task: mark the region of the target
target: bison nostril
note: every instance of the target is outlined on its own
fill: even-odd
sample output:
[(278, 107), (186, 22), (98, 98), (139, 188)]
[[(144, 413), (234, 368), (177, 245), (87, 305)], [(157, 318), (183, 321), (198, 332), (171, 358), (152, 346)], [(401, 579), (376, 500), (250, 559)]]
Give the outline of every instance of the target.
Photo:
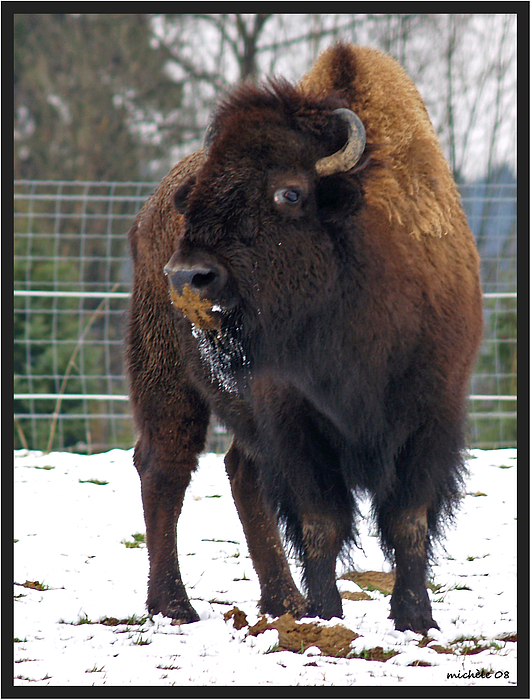
[(191, 280), (191, 286), (197, 290), (201, 290), (206, 288), (213, 284), (217, 277), (218, 276), (215, 271), (211, 270), (206, 271), (202, 271), (194, 274)]
[(208, 297), (215, 296), (224, 286), (227, 276), (226, 271), (220, 266), (216, 265), (175, 268), (170, 262), (165, 266), (164, 271), (168, 278), (169, 282), (177, 294), (181, 295), (186, 285), (194, 292), (203, 296)]

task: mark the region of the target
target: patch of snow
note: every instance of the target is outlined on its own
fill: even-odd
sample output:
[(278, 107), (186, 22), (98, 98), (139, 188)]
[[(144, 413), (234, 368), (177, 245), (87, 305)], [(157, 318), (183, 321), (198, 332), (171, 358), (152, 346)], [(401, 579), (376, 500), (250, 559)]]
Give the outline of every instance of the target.
[[(244, 611), (251, 626), (259, 620), (259, 587), (232, 498), (221, 455), (204, 454), (188, 490), (178, 528), (181, 571), (192, 602), (202, 619), (197, 623), (180, 626), (159, 615), (147, 619), (145, 608), (148, 562), (146, 546), (126, 547), (136, 533), (145, 533), (139, 482), (132, 460), (132, 451), (115, 450), (93, 456), (19, 451), (15, 452), (14, 540), (14, 638), (14, 685), (22, 687), (49, 686), (399, 686), (516, 686), (516, 508), (517, 450), (472, 451), (468, 464), (470, 473), (461, 510), (430, 577), (436, 588), (430, 595), (440, 630), (431, 630), (428, 641), (411, 632), (397, 632), (389, 618), (389, 595), (369, 590), (371, 600), (344, 600), (344, 619), (322, 622), (323, 626), (341, 624), (360, 635), (351, 643), (352, 658), (330, 658), (313, 645), (300, 653), (277, 649), (279, 632), (270, 629), (255, 637), (222, 618), (234, 605)], [(358, 570), (389, 571), (369, 520), (360, 524), (361, 549), (352, 553)], [(341, 580), (340, 591), (361, 591), (355, 583)], [(377, 648), (390, 653), (388, 660), (370, 660)], [(300, 580), (300, 565), (291, 561), (295, 579)], [(30, 589), (27, 582), (37, 582), (42, 585)]]

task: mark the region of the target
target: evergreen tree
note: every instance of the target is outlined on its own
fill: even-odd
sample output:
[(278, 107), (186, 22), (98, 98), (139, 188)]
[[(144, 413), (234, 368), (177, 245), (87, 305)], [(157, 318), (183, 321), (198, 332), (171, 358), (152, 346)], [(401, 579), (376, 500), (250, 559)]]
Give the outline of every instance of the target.
[(96, 181), (132, 181), (152, 178), (147, 165), (163, 155), (168, 144), (179, 139), (178, 110), (181, 100), (182, 87), (165, 73), (169, 52), (163, 45), (153, 43), (149, 14), (16, 14), (14, 20), (15, 178)]

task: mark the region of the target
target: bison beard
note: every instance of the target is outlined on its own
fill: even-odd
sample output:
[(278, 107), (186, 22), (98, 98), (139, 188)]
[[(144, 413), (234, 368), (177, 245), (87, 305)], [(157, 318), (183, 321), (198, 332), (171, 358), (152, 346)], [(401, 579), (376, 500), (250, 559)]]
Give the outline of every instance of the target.
[[(458, 503), (463, 471), (464, 425), (467, 384), (481, 335), (481, 298), (476, 250), (454, 187), (419, 94), (397, 64), (380, 52), (339, 44), (325, 53), (297, 88), (280, 82), (264, 88), (240, 87), (217, 109), (204, 150), (184, 160), (169, 173), (140, 213), (130, 233), (135, 272), (127, 348), (131, 399), (139, 435), (134, 462), (140, 475), (150, 564), (147, 609), (186, 622), (197, 620), (179, 573), (175, 530), (186, 489), (204, 443), (209, 417), (214, 412), (235, 434), (225, 461), (235, 501), (261, 588), (260, 610), (270, 614), (341, 616), (342, 606), (336, 583), (336, 561), (355, 542), (356, 495), (369, 492), (383, 549), (397, 567), (390, 611), (397, 629), (424, 633), (435, 625), (425, 583), (431, 548)], [(279, 532), (279, 521), (303, 565), (305, 598), (293, 583)]]

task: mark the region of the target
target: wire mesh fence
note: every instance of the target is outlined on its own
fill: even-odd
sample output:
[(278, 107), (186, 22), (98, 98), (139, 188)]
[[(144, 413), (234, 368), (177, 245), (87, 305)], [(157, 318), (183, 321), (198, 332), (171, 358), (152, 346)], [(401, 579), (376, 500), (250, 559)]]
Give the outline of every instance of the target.
[[(57, 449), (92, 452), (133, 445), (134, 437), (124, 374), (122, 347), (132, 272), (126, 235), (139, 209), (155, 187), (155, 183), (105, 183), (46, 181), (15, 181), (14, 292), (15, 447), (44, 450)], [(515, 184), (487, 185), (480, 183), (461, 187), (462, 201), (480, 250), (485, 298), (485, 337), (470, 388), (470, 442), (473, 447), (503, 447), (516, 445), (516, 188)], [(222, 451), (227, 447), (228, 435), (214, 421), (209, 432), (208, 450)]]

